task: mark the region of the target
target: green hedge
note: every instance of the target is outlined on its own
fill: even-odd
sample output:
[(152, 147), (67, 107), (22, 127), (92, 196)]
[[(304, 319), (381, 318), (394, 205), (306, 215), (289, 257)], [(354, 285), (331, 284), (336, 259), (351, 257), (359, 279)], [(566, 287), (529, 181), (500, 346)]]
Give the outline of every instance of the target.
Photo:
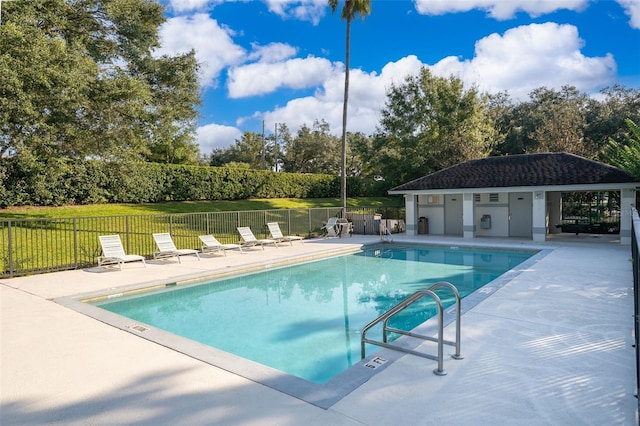
[[(338, 176), (314, 174), (285, 173), (247, 169), (200, 166), (171, 165), (150, 163), (120, 163), (91, 160), (77, 161), (62, 159), (51, 159), (44, 163), (26, 158), (2, 158), (0, 162), (0, 208), (24, 205), (51, 206), (102, 203), (148, 203), (169, 201), (236, 200), (252, 198), (321, 198), (340, 197), (340, 180)], [(347, 186), (349, 197), (384, 196), (387, 189), (382, 182), (376, 182), (371, 179), (349, 178)]]

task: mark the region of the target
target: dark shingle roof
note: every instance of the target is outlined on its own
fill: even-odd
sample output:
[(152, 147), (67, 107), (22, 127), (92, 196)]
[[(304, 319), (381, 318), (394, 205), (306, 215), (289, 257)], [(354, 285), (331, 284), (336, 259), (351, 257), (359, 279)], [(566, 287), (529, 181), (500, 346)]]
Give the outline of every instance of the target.
[(614, 183), (626, 183), (635, 182), (634, 178), (626, 172), (618, 168), (568, 153), (541, 153), (535, 154), (513, 155), (487, 158), (469, 161), (447, 168), (393, 188), (391, 191), (502, 187), (565, 185), (580, 185)]

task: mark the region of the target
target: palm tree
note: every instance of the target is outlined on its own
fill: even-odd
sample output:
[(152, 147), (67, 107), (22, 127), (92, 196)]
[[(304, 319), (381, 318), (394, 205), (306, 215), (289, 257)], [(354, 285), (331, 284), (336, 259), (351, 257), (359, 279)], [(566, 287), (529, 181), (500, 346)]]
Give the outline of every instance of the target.
[[(346, 22), (346, 29), (345, 78), (344, 89), (343, 112), (342, 141), (341, 189), (341, 196), (342, 218), (346, 217), (346, 201), (347, 197), (346, 184), (346, 159), (347, 137), (347, 112), (349, 81), (350, 59), (350, 36), (351, 22), (355, 16), (360, 15), (364, 21), (366, 15), (371, 14), (371, 0), (345, 0), (342, 10), (341, 16)], [(339, 0), (328, 0), (333, 14), (337, 9)]]

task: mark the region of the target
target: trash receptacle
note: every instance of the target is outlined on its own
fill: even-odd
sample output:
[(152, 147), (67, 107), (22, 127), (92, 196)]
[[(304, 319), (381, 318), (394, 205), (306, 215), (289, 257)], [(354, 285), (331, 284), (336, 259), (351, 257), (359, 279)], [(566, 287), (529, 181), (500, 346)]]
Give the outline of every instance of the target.
[(428, 219), (425, 217), (421, 217), (419, 218), (418, 227), (418, 234), (428, 234)]
[(480, 224), (482, 229), (490, 229), (491, 227), (491, 216), (489, 215), (483, 215), (481, 218), (481, 222)]

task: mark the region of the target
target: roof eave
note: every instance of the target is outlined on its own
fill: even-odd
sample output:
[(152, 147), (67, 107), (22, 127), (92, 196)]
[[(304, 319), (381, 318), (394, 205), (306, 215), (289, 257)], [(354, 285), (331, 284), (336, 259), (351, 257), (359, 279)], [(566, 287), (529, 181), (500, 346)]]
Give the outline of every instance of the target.
[(534, 186), (498, 187), (476, 188), (455, 188), (419, 190), (389, 190), (387, 194), (394, 195), (411, 195), (434, 194), (486, 193), (505, 192), (528, 192), (539, 191), (558, 192), (581, 191), (601, 191), (640, 188), (640, 182), (628, 182), (626, 183), (611, 183), (589, 184), (557, 185)]

